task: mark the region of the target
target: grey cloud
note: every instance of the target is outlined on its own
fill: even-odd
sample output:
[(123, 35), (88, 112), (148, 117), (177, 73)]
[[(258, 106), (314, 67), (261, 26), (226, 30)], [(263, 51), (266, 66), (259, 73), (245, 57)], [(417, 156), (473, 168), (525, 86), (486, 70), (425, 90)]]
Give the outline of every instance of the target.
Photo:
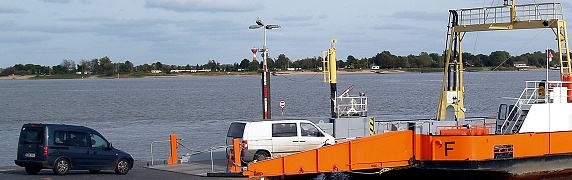
[(51, 3), (53, 3), (66, 4), (71, 2), (71, 0), (39, 0), (41, 1)]
[(15, 21), (0, 21), (0, 31), (10, 31), (16, 29), (17, 29), (17, 25), (16, 25)]
[(90, 22), (80, 23), (73, 23), (45, 25), (34, 25), (20, 26), (11, 21), (0, 22), (0, 25), (6, 25), (0, 27), (0, 31), (24, 31), (57, 34), (84, 33), (89, 33), (101, 36), (108, 36), (124, 38), (142, 41), (166, 41), (177, 38), (177, 36), (164, 30), (162, 26), (172, 26), (182, 22), (159, 19), (144, 20), (140, 19), (126, 20), (116, 20), (105, 18), (72, 18), (63, 20), (76, 22), (82, 19), (90, 19)]
[(325, 19), (329, 17), (327, 14), (324, 14), (316, 16), (317, 19)]
[(400, 32), (404, 34), (402, 35), (409, 36), (413, 36), (418, 37), (420, 36), (425, 38), (436, 39), (446, 37), (446, 28), (440, 29), (442, 30), (431, 28), (427, 28), (415, 26), (408, 25), (394, 24), (391, 24), (387, 25), (375, 25), (368, 28), (373, 30), (380, 31), (391, 31)]
[(3, 5), (0, 4), (0, 13), (13, 14), (23, 14), (28, 13), (30, 12), (24, 9), (13, 7), (11, 7)]
[(254, 2), (245, 0), (145, 0), (145, 7), (152, 8), (156, 8), (169, 10), (179, 12), (191, 12), (195, 11), (212, 12), (247, 12), (254, 11), (262, 7), (262, 3), (258, 1)]
[(446, 21), (449, 14), (445, 13), (431, 13), (419, 11), (399, 11), (401, 12), (397, 12), (390, 16), (390, 17), (394, 18), (407, 19), (419, 20), (426, 21)]
[(0, 43), (32, 43), (41, 42), (49, 39), (49, 38), (45, 36), (31, 35), (25, 35), (15, 36), (7, 34), (4, 34), (0, 35)]
[(311, 16), (297, 16), (285, 15), (281, 15), (277, 17), (276, 16), (275, 20), (280, 21), (308, 21), (313, 19), (313, 17)]
[(96, 21), (94, 22), (110, 21), (114, 20), (113, 18), (103, 17), (66, 17), (64, 18), (60, 18), (59, 20), (63, 21), (76, 22), (87, 23), (92, 22)]

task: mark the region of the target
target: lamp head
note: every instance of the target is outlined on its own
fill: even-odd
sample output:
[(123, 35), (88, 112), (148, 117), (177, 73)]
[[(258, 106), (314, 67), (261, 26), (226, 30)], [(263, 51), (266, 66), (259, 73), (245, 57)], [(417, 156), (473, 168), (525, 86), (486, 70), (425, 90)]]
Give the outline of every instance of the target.
[(280, 26), (278, 25), (266, 25), (265, 28), (268, 29), (280, 28)]
[(252, 25), (248, 27), (250, 28), (248, 29), (257, 29), (263, 26), (259, 25)]
[(265, 26), (264, 25), (260, 19), (257, 19), (256, 21), (256, 25), (257, 24), (261, 26)]

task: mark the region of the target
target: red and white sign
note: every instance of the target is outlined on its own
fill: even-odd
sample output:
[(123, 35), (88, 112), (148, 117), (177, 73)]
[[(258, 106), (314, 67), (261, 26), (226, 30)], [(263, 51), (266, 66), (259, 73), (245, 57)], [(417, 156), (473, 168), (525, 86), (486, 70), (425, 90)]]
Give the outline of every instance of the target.
[(285, 101), (280, 101), (279, 106), (282, 108), (286, 107), (285, 106)]

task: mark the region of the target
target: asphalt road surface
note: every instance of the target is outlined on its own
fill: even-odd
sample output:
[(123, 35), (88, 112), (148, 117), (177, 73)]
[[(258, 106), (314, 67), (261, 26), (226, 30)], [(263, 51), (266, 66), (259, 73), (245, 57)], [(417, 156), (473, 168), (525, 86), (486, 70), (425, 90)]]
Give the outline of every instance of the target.
[(36, 175), (30, 175), (26, 173), (23, 167), (16, 166), (0, 167), (0, 180), (63, 180), (72, 179), (107, 180), (112, 179), (116, 180), (127, 179), (137, 180), (158, 179), (164, 179), (175, 180), (179, 179), (218, 180), (222, 179), (231, 180), (244, 180), (249, 178), (230, 178), (208, 177), (196, 176), (187, 174), (172, 172), (151, 169), (143, 167), (147, 164), (141, 162), (135, 162), (134, 167), (125, 175), (117, 175), (112, 171), (102, 171), (96, 174), (93, 174), (88, 171), (71, 171), (65, 175), (55, 175), (51, 169), (44, 169)]

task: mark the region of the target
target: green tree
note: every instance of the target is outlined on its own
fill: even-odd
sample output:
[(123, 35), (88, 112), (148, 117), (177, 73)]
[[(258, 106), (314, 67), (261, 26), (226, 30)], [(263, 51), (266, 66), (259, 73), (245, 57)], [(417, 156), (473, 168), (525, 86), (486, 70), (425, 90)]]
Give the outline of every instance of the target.
[(384, 51), (382, 52), (377, 54), (373, 59), (375, 64), (379, 64), (381, 68), (395, 68), (397, 64), (397, 58), (394, 54), (393, 56), (389, 51)]
[(418, 61), (418, 66), (421, 68), (431, 67), (429, 66), (431, 65), (433, 60), (430, 55), (426, 52), (422, 52), (419, 54)]
[(510, 65), (504, 62), (510, 58), (510, 54), (508, 52), (504, 51), (493, 51), (489, 56), (489, 64), (486, 65), (494, 67), (501, 65), (504, 66), (508, 66)]
[(99, 66), (101, 70), (101, 72), (100, 73), (106, 76), (112, 76), (114, 74), (115, 70), (115, 69), (114, 65), (109, 57), (106, 56), (99, 59)]
[(442, 68), (444, 65), (444, 60), (443, 56), (442, 56), (437, 53), (431, 53), (428, 55), (432, 58), (432, 62), (431, 67), (436, 68)]
[[(245, 70), (249, 69), (250, 63), (250, 61), (249, 60), (245, 58), (246, 59), (244, 59), (241, 61), (239, 66), (240, 68)], [(257, 65), (259, 64), (257, 63), (256, 63)]]
[(281, 69), (284, 70), (289, 67), (290, 63), (291, 65), (290, 59), (283, 54), (280, 54), (277, 59), (276, 61), (276, 65)]
[(248, 71), (255, 72), (259, 70), (260, 64), (256, 61), (251, 61), (253, 62), (249, 62), (248, 67), (245, 69)]

